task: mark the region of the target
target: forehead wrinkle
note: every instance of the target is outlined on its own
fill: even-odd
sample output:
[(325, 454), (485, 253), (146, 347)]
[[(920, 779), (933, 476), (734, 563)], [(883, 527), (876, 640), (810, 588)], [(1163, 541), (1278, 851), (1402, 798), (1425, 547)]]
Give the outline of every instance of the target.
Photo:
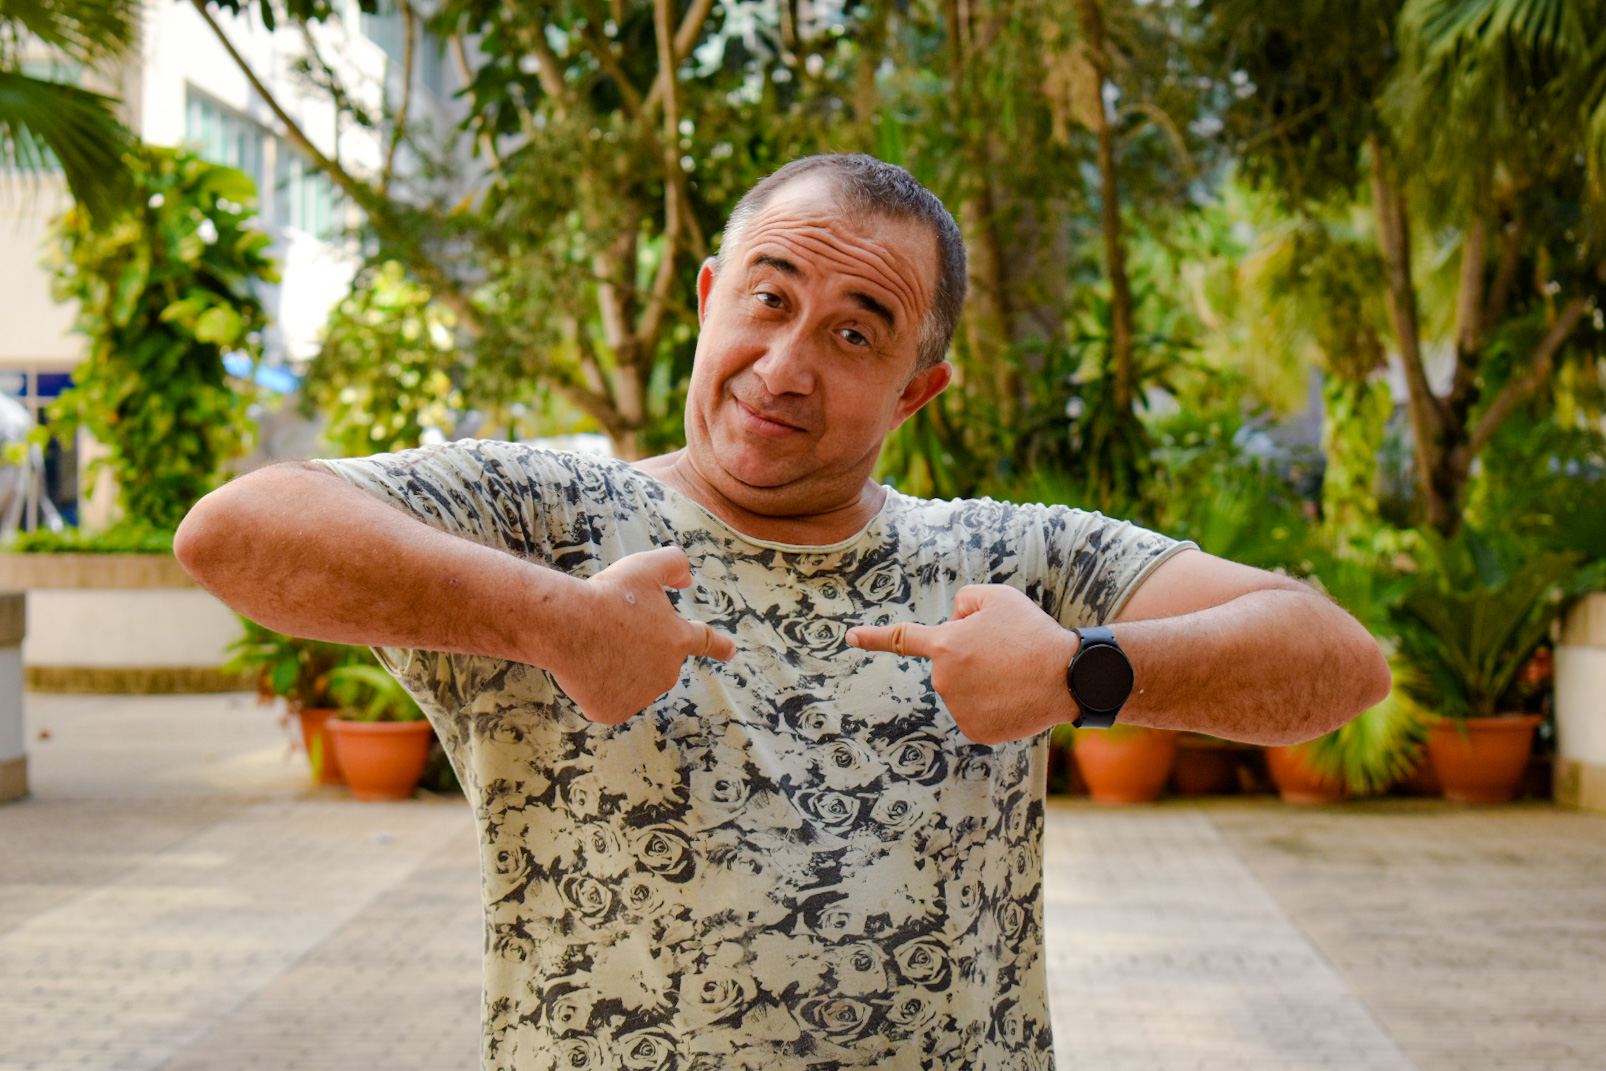
[[(924, 304), (923, 275), (917, 269), (905, 274), (894, 262), (895, 253), (890, 244), (859, 234), (841, 235), (831, 224), (840, 222), (837, 217), (812, 214), (823, 221), (816, 224), (808, 219), (809, 214), (777, 213), (774, 219), (759, 218), (747, 242), (756, 244), (766, 240), (782, 244), (793, 244), (836, 267), (846, 269), (843, 274), (860, 278), (884, 288), (896, 296), (900, 303), (908, 307), (913, 321)], [(775, 223), (794, 224), (777, 233), (764, 234), (764, 227)], [(850, 246), (862, 256), (856, 259), (842, 252), (842, 245)], [(867, 268), (879, 268), (880, 272), (874, 275), (867, 273)]]

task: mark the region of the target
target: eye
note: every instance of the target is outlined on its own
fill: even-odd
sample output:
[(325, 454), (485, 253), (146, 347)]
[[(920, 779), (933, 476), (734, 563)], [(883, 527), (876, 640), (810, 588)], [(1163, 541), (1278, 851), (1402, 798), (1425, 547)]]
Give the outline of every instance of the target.
[(840, 331), (841, 336), (852, 345), (857, 346), (870, 346), (869, 340), (859, 332), (850, 328), (845, 328)]
[(784, 303), (780, 295), (767, 291), (757, 291), (756, 296), (760, 303), (769, 308), (778, 309), (782, 307)]

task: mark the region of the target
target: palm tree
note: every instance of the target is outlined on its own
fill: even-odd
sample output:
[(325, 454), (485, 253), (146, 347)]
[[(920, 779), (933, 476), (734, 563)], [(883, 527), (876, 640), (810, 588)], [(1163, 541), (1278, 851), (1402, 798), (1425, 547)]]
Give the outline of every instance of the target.
[(63, 82), (23, 73), (21, 55), (24, 45), (36, 41), (74, 65), (97, 67), (119, 59), (133, 46), (138, 34), (138, 6), (122, 0), (0, 0), (0, 169), (35, 175), (59, 167), (70, 193), (99, 222), (110, 218), (124, 202), (130, 182), (124, 156), (135, 139), (115, 115), (116, 99)]
[[(1430, 524), (1442, 533), (1454, 532), (1472, 464), (1511, 413), (1542, 389), (1569, 345), (1599, 357), (1599, 338), (1581, 339), (1576, 329), (1606, 296), (1606, 69), (1606, 7), (1597, 0), (1406, 0), (1398, 25), (1401, 62), (1383, 102), (1399, 147), (1393, 177), (1375, 169), (1382, 251), (1393, 286), (1391, 311), (1403, 350), (1415, 350), (1418, 327), (1410, 285), (1410, 242), (1401, 190), (1389, 181), (1408, 180), (1427, 225), (1460, 233), (1460, 276), (1454, 303), (1455, 372), (1446, 396), (1429, 391), (1420, 359), (1405, 362), (1411, 389), (1411, 415)], [(1489, 357), (1509, 352), (1512, 366), (1502, 381), (1489, 375)]]

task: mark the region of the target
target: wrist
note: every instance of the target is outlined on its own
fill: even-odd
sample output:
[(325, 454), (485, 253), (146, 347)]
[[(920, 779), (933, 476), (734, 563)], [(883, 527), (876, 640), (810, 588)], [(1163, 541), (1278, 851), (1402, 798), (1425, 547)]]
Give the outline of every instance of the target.
[(581, 625), (588, 618), (584, 603), (592, 593), (585, 580), (533, 563), (523, 563), (525, 568), (510, 605), (504, 609), (503, 619), (510, 624), (509, 634), (502, 639), (509, 649), (508, 659), (559, 674), (563, 672), (586, 642)]
[(1080, 639), (1074, 631), (1058, 628), (1045, 659), (1046, 683), (1047, 693), (1050, 697), (1049, 710), (1051, 721), (1045, 728), (1075, 721), (1081, 712), (1067, 685), (1066, 671), (1080, 647)]

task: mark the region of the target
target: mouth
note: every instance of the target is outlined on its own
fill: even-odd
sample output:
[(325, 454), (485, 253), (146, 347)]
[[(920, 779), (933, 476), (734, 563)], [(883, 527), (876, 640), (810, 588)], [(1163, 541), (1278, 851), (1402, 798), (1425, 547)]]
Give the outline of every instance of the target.
[(774, 435), (782, 435), (807, 432), (805, 428), (760, 411), (739, 399), (734, 399), (747, 424), (759, 432)]

